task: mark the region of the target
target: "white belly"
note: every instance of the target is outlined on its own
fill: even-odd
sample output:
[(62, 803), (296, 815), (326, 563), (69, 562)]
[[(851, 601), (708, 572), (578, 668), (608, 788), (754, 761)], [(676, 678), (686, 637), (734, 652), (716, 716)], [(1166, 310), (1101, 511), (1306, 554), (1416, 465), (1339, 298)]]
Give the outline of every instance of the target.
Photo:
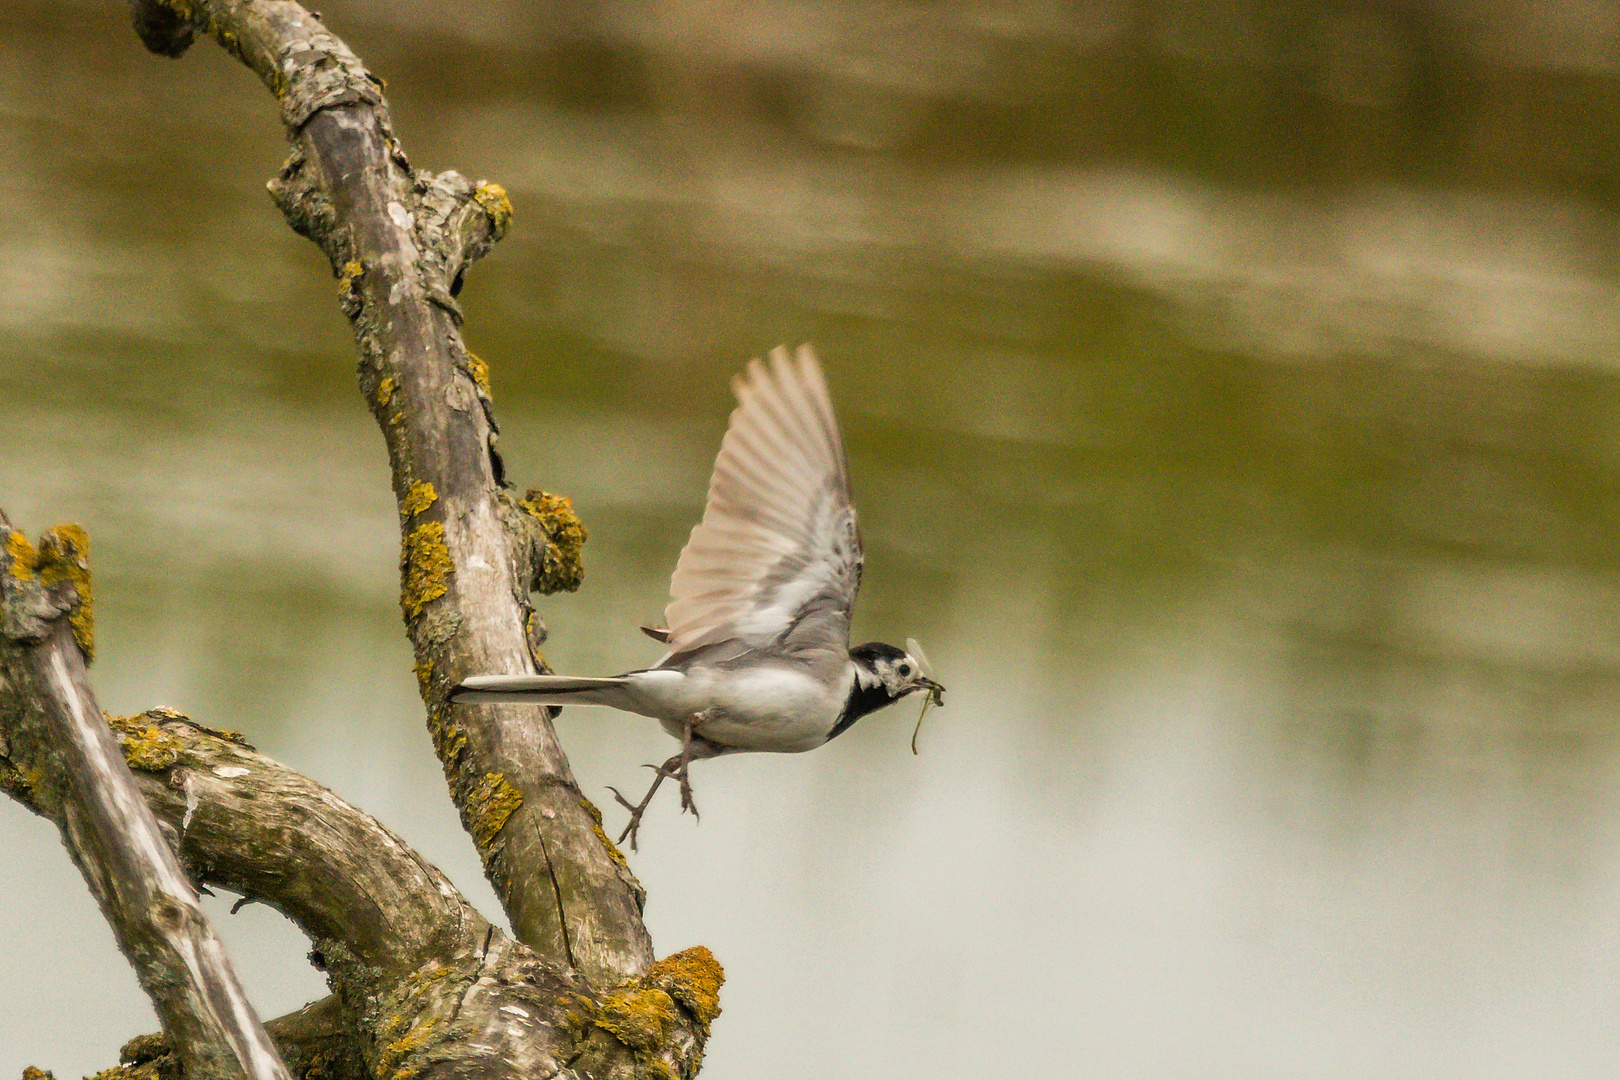
[(657, 695), (660, 707), (657, 714), (667, 732), (680, 739), (687, 719), (696, 719), (695, 733), (710, 742), (743, 750), (778, 752), (803, 752), (822, 745), (845, 708), (853, 675), (852, 671), (831, 687), (804, 669), (774, 665), (736, 671), (695, 667), (688, 672), (656, 671), (642, 673), (649, 696)]

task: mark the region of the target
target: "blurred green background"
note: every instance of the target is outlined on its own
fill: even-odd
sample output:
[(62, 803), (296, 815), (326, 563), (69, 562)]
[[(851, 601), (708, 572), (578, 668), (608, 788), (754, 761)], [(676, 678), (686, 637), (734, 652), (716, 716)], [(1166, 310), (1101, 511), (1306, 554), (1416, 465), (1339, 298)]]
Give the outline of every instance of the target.
[[(909, 754), (910, 706), (875, 715), (814, 755), (735, 757), (695, 769), (702, 826), (660, 804), (635, 855), (659, 952), (707, 943), (729, 975), (704, 1074), (714, 1080), (895, 1077), (1326, 1078), (1611, 1077), (1620, 1066), (1620, 374), (1620, 9), (1613, 2), (1162, 3), (557, 3), (333, 1), (322, 14), (388, 85), (399, 133), (416, 164), (503, 183), (518, 209), (512, 233), (468, 279), (466, 339), (490, 364), (511, 475), (572, 496), (591, 530), (586, 587), (542, 604), (559, 670), (607, 674), (657, 657), (635, 624), (659, 617), (676, 554), (698, 516), (737, 368), (777, 343), (816, 342), (845, 428), (869, 554), (856, 637), (923, 640), (952, 695)], [(29, 531), (76, 519), (95, 541), (102, 704), (121, 713), (166, 703), (250, 739), (388, 822), (497, 915), (430, 755), (396, 603), (398, 536), (381, 442), (355, 388), (353, 349), (324, 259), (287, 228), (262, 189), (285, 153), (273, 98), (208, 41), (176, 63), (143, 53), (119, 4), (44, 0), (0, 12), (0, 504)], [(102, 1068), (154, 1018), (51, 827), (0, 804), (0, 1075), (37, 1063), (65, 1078)], [(324, 992), (299, 933), (262, 906), (229, 917), (227, 895), (212, 903), (261, 1010), (276, 1015)], [(650, 721), (571, 709), (558, 726), (587, 793), (637, 783), (671, 745)]]

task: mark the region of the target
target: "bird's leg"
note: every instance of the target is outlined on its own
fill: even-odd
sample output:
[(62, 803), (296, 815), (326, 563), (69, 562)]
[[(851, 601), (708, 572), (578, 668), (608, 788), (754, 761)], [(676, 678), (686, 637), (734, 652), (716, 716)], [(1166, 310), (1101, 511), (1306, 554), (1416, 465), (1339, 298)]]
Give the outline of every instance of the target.
[[(678, 764), (676, 772), (680, 787), (682, 810), (692, 812), (695, 819), (700, 817), (694, 801), (689, 780), (689, 766), (692, 759), (694, 723), (690, 720), (684, 724), (683, 744), (681, 753), (677, 757)], [(700, 719), (695, 716), (693, 720)]]
[(631, 804), (616, 788), (608, 787), (619, 804), (630, 811), (631, 815), (626, 827), (618, 838), (618, 843), (622, 844), (628, 839), (633, 852), (638, 850), (636, 841), (640, 820), (662, 782), (667, 777), (675, 775), (674, 770), (681, 760), (678, 754), (665, 762), (663, 766), (645, 765), (655, 771), (655, 779), (639, 804)]
[(628, 839), (633, 851), (637, 850), (636, 838), (640, 821), (663, 780), (672, 777), (679, 781), (682, 810), (698, 815), (689, 779), (689, 766), (693, 758), (695, 725), (704, 719), (704, 713), (699, 713), (683, 724), (683, 742), (681, 752), (659, 766), (649, 765), (643, 766), (655, 771), (655, 779), (639, 804), (631, 804), (616, 788), (608, 787), (619, 804), (631, 812), (631, 817), (618, 839), (620, 845)]

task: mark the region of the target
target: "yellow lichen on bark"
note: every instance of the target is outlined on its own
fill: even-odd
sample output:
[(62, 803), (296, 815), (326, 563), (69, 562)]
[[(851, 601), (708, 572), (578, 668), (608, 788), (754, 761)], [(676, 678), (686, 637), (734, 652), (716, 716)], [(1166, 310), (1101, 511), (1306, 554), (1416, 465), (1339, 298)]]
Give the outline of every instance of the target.
[(4, 538), (5, 557), (10, 560), (6, 571), (17, 581), (36, 581), (48, 587), (65, 583), (73, 585), (78, 601), (68, 618), (75, 638), (88, 664), (94, 657), (94, 615), (92, 582), (88, 557), (89, 538), (83, 527), (73, 524), (55, 525), (43, 535), (37, 548), (19, 531), (9, 531)]
[(144, 716), (119, 717), (104, 712), (103, 716), (111, 729), (118, 737), (121, 749), (129, 768), (140, 771), (160, 772), (175, 764), (181, 751), (181, 742), (155, 724), (143, 723)]
[(609, 993), (599, 1004), (592, 1024), (612, 1035), (630, 1049), (650, 1054), (663, 1047), (668, 1029), (680, 1020), (671, 996), (663, 990), (632, 984)]
[(427, 603), (444, 595), (448, 591), (447, 579), (453, 568), (448, 549), (444, 541), (444, 525), (438, 522), (423, 522), (404, 536), (401, 571), (402, 577), (401, 606), (408, 620), (418, 617)]
[(364, 273), (364, 264), (358, 260), (351, 260), (342, 267), (338, 279), (338, 294), (340, 301), (348, 298), (357, 280)]
[(591, 1025), (609, 1034), (635, 1053), (639, 1076), (675, 1077), (676, 1073), (662, 1056), (667, 1052), (671, 1032), (683, 1022), (682, 1009), (691, 1016), (699, 1048), (689, 1072), (695, 1073), (701, 1058), (701, 1045), (707, 1039), (712, 1021), (720, 1014), (719, 991), (725, 974), (707, 947), (695, 946), (655, 962), (642, 977), (624, 982), (597, 1001), (588, 1018)]
[(12, 531), (7, 534), (5, 545), (6, 553), (11, 561), (9, 572), (13, 577), (21, 581), (28, 581), (33, 579), (38, 556), (33, 546), (21, 531)]
[(454, 765), (467, 746), (467, 736), (465, 730), (454, 721), (452, 709), (444, 704), (429, 710), (428, 727), (435, 751), (441, 761), (447, 765)]
[(5, 758), (0, 758), (0, 790), (31, 807), (35, 805), (34, 797), (43, 782), (43, 772), (39, 769), (16, 765)]
[(487, 396), (491, 395), (490, 371), (487, 362), (469, 350), (466, 352), (469, 372), (476, 385)]
[(430, 508), (437, 499), (436, 491), (431, 483), (421, 481), (412, 484), (401, 504), (401, 513), (407, 517), (415, 516)]
[(575, 591), (583, 581), (583, 546), (589, 535), (568, 497), (531, 489), (517, 505), (519, 509), (537, 521), (548, 542), (540, 553), (539, 565), (535, 567), (533, 585), (536, 591), (548, 594), (559, 591)]
[(474, 198), (489, 217), (497, 240), (504, 234), (514, 214), (514, 210), (508, 194), (502, 186), (496, 183), (486, 182), (478, 186), (474, 193)]
[(654, 963), (643, 978), (642, 983), (662, 989), (691, 1012), (706, 1033), (708, 1027), (720, 1013), (719, 992), (724, 980), (724, 970), (708, 948), (700, 945), (681, 951)]
[(38, 548), (36, 568), (40, 581), (47, 586), (67, 582), (72, 584), (78, 595), (78, 604), (69, 617), (75, 639), (84, 655), (87, 664), (94, 658), (94, 618), (92, 584), (88, 556), (89, 539), (85, 529), (75, 524), (56, 525), (45, 533)]
[(593, 820), (593, 831), (609, 856), (611, 860), (621, 867), (628, 869), (628, 863), (622, 852), (610, 838), (603, 827), (603, 817), (599, 808), (587, 798), (581, 796), (580, 803)]
[(401, 1037), (385, 1046), (379, 1054), (375, 1070), (376, 1075), (394, 1080), (405, 1080), (417, 1070), (407, 1069), (395, 1071), (396, 1066), (410, 1055), (434, 1044), (440, 1037), (438, 1022), (431, 1019), (424, 1019), (409, 1030)]
[(468, 794), (465, 810), (470, 832), (480, 852), (487, 852), (511, 815), (522, 805), (523, 795), (500, 772), (490, 772)]

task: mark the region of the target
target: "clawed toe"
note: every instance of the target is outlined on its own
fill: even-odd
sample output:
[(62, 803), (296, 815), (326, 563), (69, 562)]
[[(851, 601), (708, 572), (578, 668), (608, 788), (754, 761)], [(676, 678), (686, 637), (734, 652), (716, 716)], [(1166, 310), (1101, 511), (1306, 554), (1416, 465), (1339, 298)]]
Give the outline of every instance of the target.
[(678, 775), (682, 812), (691, 812), (695, 819), (701, 819), (694, 800), (692, 789), (689, 782), (687, 770), (684, 765)]
[(695, 818), (699, 817), (688, 776), (691, 757), (691, 745), (689, 737), (683, 746), (682, 753), (671, 758), (661, 765), (646, 764), (656, 775), (641, 803), (633, 804), (614, 787), (608, 787), (619, 804), (630, 812), (630, 818), (617, 840), (622, 845), (628, 839), (632, 852), (637, 850), (637, 838), (640, 822), (660, 785), (666, 779), (676, 779), (680, 788), (682, 810), (691, 812)]
[(663, 769), (651, 765), (658, 774), (640, 803), (634, 805), (613, 786), (608, 787), (619, 804), (630, 811), (630, 819), (616, 841), (622, 845), (628, 838), (632, 851), (637, 851), (637, 836), (641, 820), (659, 786), (665, 778), (666, 774)]

